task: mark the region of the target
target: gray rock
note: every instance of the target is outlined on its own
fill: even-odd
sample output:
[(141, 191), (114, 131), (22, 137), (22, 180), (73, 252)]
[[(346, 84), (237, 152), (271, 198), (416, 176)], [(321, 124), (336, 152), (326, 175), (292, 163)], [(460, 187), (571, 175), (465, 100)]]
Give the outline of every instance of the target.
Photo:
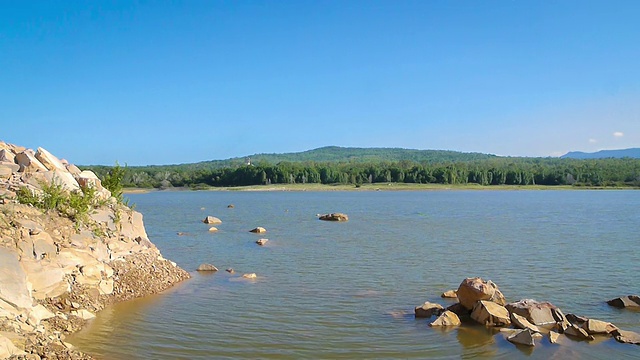
[(210, 264), (201, 264), (197, 269), (197, 271), (218, 271), (218, 270), (214, 265)]
[(616, 329), (612, 334), (617, 341), (622, 343), (626, 343), (640, 345), (640, 334), (631, 331), (627, 331), (618, 329)]
[(535, 346), (535, 340), (534, 342), (533, 332), (529, 329), (523, 329), (512, 335), (508, 337), (507, 336), (507, 340), (513, 343), (523, 345), (531, 346)]

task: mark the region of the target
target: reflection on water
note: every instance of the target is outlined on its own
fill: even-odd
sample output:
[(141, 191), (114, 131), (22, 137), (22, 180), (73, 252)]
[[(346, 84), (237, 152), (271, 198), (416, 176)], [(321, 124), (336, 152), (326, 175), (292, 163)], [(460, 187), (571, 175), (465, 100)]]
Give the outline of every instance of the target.
[[(146, 231), (165, 256), (192, 272), (200, 263), (212, 263), (221, 269), (232, 267), (237, 273), (192, 273), (193, 278), (160, 295), (116, 305), (103, 310), (89, 327), (68, 340), (82, 349), (107, 359), (309, 359), (534, 358), (637, 358), (637, 347), (602, 338), (590, 343), (564, 339), (560, 345), (549, 344), (548, 338), (539, 339), (535, 348), (517, 347), (507, 341), (504, 334), (481, 326), (438, 329), (427, 326), (432, 319), (414, 319), (413, 308), (427, 300), (447, 306), (452, 303), (438, 295), (457, 286), (464, 277), (479, 276), (495, 281), (510, 302), (529, 297), (554, 303), (564, 311), (610, 321), (624, 329), (640, 332), (640, 312), (620, 311), (603, 303), (613, 297), (640, 292), (637, 276), (640, 252), (635, 251), (640, 225), (640, 191), (565, 191), (455, 192), (338, 192), (324, 193), (160, 192), (130, 196), (145, 217)], [(348, 213), (350, 222), (336, 224), (318, 221), (314, 214), (337, 211)], [(256, 235), (247, 231), (259, 225), (267, 229), (268, 247), (255, 245)], [(214, 234), (200, 220), (208, 214), (223, 220)], [(257, 273), (256, 280), (242, 279), (242, 273)]]

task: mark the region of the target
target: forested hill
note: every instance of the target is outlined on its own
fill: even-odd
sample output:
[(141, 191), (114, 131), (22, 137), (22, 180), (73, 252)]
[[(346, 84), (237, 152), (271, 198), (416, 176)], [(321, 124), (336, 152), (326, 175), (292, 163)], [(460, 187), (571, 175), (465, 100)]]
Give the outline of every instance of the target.
[(364, 148), (348, 147), (329, 146), (301, 152), (277, 154), (268, 154), (264, 153), (251, 155), (243, 158), (235, 158), (227, 160), (203, 162), (199, 164), (207, 164), (227, 166), (245, 162), (248, 157), (252, 163), (263, 163), (276, 164), (283, 161), (292, 162), (365, 162), (369, 163), (406, 161), (417, 162), (450, 162), (469, 161), (485, 159), (495, 157), (495, 155), (484, 154), (480, 153), (467, 153), (454, 151), (440, 150), (421, 150), (398, 148)]
[(603, 150), (596, 152), (592, 153), (578, 152), (580, 151), (570, 152), (561, 156), (561, 158), (584, 159), (591, 159), (614, 158), (640, 158), (640, 148), (628, 148), (630, 149), (608, 150)]

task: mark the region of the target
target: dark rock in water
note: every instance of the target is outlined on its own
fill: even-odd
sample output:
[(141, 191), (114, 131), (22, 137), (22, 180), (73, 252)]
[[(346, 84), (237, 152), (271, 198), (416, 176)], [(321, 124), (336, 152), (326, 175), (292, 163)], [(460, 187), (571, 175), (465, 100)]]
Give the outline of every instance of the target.
[(425, 302), (423, 305), (415, 307), (415, 318), (428, 318), (434, 315), (439, 316), (445, 309), (440, 305), (435, 303)]
[(622, 343), (626, 343), (640, 345), (640, 334), (631, 331), (627, 331), (618, 329), (616, 329), (612, 334), (617, 341)]
[(571, 325), (565, 329), (564, 332), (565, 335), (573, 337), (578, 339), (585, 340), (594, 340), (593, 336), (588, 334), (585, 330), (575, 325)]
[(256, 241), (256, 245), (257, 244), (261, 246), (264, 246), (268, 241), (268, 239), (263, 239), (265, 238), (261, 239), (260, 239)]
[(236, 207), (232, 204), (230, 204), (226, 207), (229, 208), (233, 208)]
[(331, 221), (348, 221), (348, 217), (346, 214), (340, 213), (331, 213), (329, 214), (320, 215), (318, 220)]
[(218, 271), (218, 270), (214, 265), (210, 264), (201, 264), (197, 269), (197, 271)]
[(227, 268), (226, 271), (227, 272), (232, 274), (236, 272), (235, 271), (233, 268)]
[(628, 295), (630, 296), (625, 296), (607, 301), (608, 304), (612, 306), (620, 308), (631, 307), (640, 307), (640, 296), (634, 295)]
[(589, 319), (585, 317), (576, 315), (571, 313), (570, 313), (566, 315), (566, 318), (570, 323), (579, 327), (583, 327), (583, 326)]
[(454, 313), (459, 317), (465, 319), (469, 318), (470, 316), (470, 310), (467, 309), (459, 303), (456, 303), (446, 308), (446, 310), (450, 311)]

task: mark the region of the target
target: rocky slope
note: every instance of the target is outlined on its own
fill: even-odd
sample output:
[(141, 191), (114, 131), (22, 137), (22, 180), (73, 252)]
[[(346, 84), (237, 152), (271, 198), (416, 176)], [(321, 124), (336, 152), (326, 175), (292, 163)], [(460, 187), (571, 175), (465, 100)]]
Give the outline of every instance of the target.
[[(85, 322), (110, 303), (129, 299), (159, 292), (189, 277), (188, 273), (163, 257), (147, 236), (142, 219), (142, 215), (117, 202), (91, 171), (83, 171), (41, 148), (35, 151), (0, 141), (0, 359), (91, 359), (89, 355), (80, 352), (64, 341), (65, 335), (80, 329)], [(93, 187), (96, 200), (82, 221), (56, 209), (46, 210), (19, 203), (21, 188), (25, 188), (35, 196), (44, 196), (44, 187), (54, 183), (67, 194), (75, 192), (80, 195), (82, 187)]]

